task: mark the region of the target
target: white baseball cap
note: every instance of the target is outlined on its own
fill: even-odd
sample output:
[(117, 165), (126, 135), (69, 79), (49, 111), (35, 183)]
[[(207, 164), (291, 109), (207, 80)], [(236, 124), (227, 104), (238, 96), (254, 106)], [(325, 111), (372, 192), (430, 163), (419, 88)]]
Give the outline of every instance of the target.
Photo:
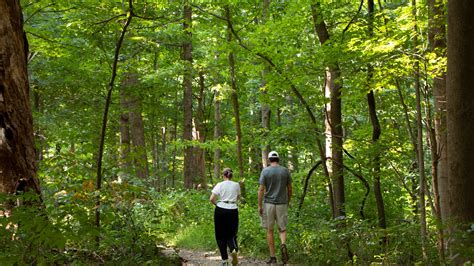
[(272, 152), (269, 152), (268, 156), (269, 160), (271, 158), (279, 158), (279, 156), (277, 152), (275, 151), (271, 151)]

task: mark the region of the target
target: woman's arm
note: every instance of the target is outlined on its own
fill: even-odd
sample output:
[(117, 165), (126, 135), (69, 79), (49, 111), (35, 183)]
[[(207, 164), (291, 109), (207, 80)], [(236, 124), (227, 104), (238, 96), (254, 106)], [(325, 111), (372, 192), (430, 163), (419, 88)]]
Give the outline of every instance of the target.
[(209, 200), (210, 200), (210, 202), (214, 205), (216, 205), (217, 201), (217, 195), (213, 193), (212, 193)]

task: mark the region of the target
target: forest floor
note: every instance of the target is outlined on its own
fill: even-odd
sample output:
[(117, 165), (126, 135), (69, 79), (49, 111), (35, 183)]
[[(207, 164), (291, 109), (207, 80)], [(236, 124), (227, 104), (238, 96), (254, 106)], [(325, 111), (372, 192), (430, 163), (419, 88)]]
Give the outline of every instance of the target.
[[(204, 251), (192, 250), (180, 249), (178, 252), (179, 256), (183, 259), (183, 265), (221, 265), (221, 258), (219, 253), (215, 251)], [(245, 257), (239, 254), (238, 258), (239, 262), (238, 266), (239, 265), (266, 265), (265, 261), (257, 259)], [(229, 265), (231, 265), (232, 258), (229, 253)]]
[[(164, 251), (164, 253), (174, 253), (178, 255), (181, 259), (183, 266), (199, 265), (214, 266), (221, 265), (221, 258), (219, 253), (215, 251), (205, 251), (186, 249), (174, 249), (172, 250), (168, 249), (168, 251)], [(239, 261), (238, 265), (267, 265), (264, 260), (260, 259), (245, 257), (240, 254), (239, 253), (238, 260)], [(229, 253), (229, 265), (231, 265), (232, 259)], [(284, 265), (280, 262), (277, 264), (272, 265)]]

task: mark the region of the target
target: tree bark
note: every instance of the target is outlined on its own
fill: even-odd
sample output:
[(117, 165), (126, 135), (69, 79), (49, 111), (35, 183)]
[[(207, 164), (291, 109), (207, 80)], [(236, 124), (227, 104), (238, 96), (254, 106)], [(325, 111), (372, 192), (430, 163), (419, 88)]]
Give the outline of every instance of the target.
[[(107, 129), (108, 117), (111, 102), (112, 92), (114, 88), (115, 84), (115, 80), (117, 75), (118, 64), (120, 52), (126, 32), (132, 20), (133, 16), (133, 4), (132, 0), (129, 0), (129, 13), (127, 13), (127, 19), (124, 24), (119, 38), (117, 41), (114, 53), (114, 59), (112, 69), (111, 78), (109, 82), (107, 92), (104, 110), (100, 132), (100, 138), (97, 156), (96, 160), (97, 164), (96, 181), (96, 187), (97, 193), (95, 209), (95, 225), (99, 231), (101, 227), (100, 211), (101, 201), (101, 197), (100, 193), (102, 186), (102, 161), (105, 144), (105, 138)], [(98, 248), (100, 241), (100, 237), (99, 234), (96, 238), (96, 244)]]
[[(220, 93), (217, 89), (215, 93), (214, 114), (214, 141), (220, 141), (221, 135), (222, 135), (221, 126), (221, 104)], [(220, 179), (221, 173), (221, 150), (218, 146), (214, 151), (214, 177), (216, 181)]]
[[(160, 150), (161, 155), (161, 159), (160, 163), (161, 165), (161, 175), (163, 180), (162, 183), (160, 181), (160, 189), (162, 188), (166, 188), (168, 184), (167, 185), (168, 167), (168, 162), (167, 141), (167, 128), (166, 123), (161, 129), (161, 152)], [(160, 165), (156, 166), (160, 168)], [(158, 146), (157, 149), (158, 151)]]
[[(474, 63), (474, 49), (472, 49), (472, 41), (474, 37), (474, 17), (471, 12), (474, 8), (474, 2), (469, 0), (448, 1), (448, 40), (447, 91), (447, 126), (448, 168), (449, 206), (450, 230), (453, 234), (454, 240), (448, 244), (452, 253), (456, 254), (460, 251), (463, 244), (467, 247), (474, 246), (474, 237), (472, 232), (467, 231), (468, 226), (474, 222), (474, 194), (472, 190), (474, 183), (472, 176), (474, 161), (474, 143), (471, 138), (474, 131)], [(469, 258), (460, 256), (459, 261), (465, 261)], [(462, 239), (461, 234), (466, 234), (467, 239)]]
[[(417, 142), (414, 131), (417, 131), (412, 129), (411, 123), (409, 115), (408, 107), (405, 102), (403, 97), (402, 90), (400, 82), (396, 78), (396, 84), (399, 97), (404, 111), (404, 115), (407, 129), (412, 145), (413, 149), (414, 162), (417, 162), (418, 153)], [(416, 192), (415, 194), (417, 182), (413, 179), (415, 178), (410, 177), (412, 184), (411, 189), (407, 185), (406, 188), (409, 193), (412, 200), (413, 208), (413, 212), (416, 216), (418, 213), (418, 200)], [(414, 169), (410, 169), (410, 172), (415, 171), (417, 163), (413, 163), (414, 167), (411, 167)]]
[[(385, 210), (381, 186), (380, 177), (380, 152), (381, 154), (380, 148), (378, 144), (381, 133), (381, 129), (379, 121), (376, 110), (376, 104), (374, 92), (372, 88), (372, 82), (374, 69), (372, 65), (368, 63), (367, 76), (369, 89), (369, 93), (367, 95), (367, 99), (369, 110), (369, 115), (373, 130), (372, 133), (372, 142), (374, 150), (373, 161), (372, 163), (373, 167), (373, 181), (374, 193), (376, 201), (378, 219), (378, 223), (379, 227), (385, 229), (386, 225)], [(373, 30), (374, 8), (374, 0), (368, 0), (368, 26), (369, 38), (373, 38)]]
[[(205, 143), (206, 139), (206, 129), (204, 123), (205, 119), (206, 120), (204, 108), (205, 108), (205, 82), (204, 73), (200, 71), (199, 76), (199, 86), (200, 90), (199, 91), (198, 104), (196, 118), (196, 134), (195, 138), (201, 143)], [(207, 185), (205, 163), (205, 150), (199, 147), (195, 147), (196, 169), (197, 176), (200, 184), (202, 188), (205, 188)]]
[[(426, 185), (424, 167), (424, 155), (422, 114), (421, 101), (420, 72), (419, 62), (417, 58), (415, 58), (414, 69), (414, 76), (416, 96), (417, 122), (417, 156), (419, 175), (419, 197), (420, 219), (420, 227), (421, 241), (423, 260), (427, 261), (428, 256), (427, 251), (427, 242), (428, 244), (426, 217), (426, 204), (425, 197), (426, 193), (425, 189)], [(412, 0), (413, 15), (414, 23), (414, 36), (413, 41), (415, 48), (415, 54), (419, 53), (417, 47), (418, 45), (418, 36), (417, 17), (417, 13), (416, 0)]]
[(125, 97), (127, 100), (129, 127), (130, 133), (129, 137), (131, 141), (132, 146), (130, 149), (130, 155), (132, 155), (135, 173), (137, 177), (144, 179), (149, 176), (148, 161), (146, 149), (145, 137), (143, 119), (141, 113), (141, 99), (133, 90), (139, 83), (137, 73), (126, 73), (124, 83), (123, 81)]
[(130, 130), (133, 149), (131, 150), (134, 158), (135, 170), (137, 177), (145, 179), (149, 176), (148, 159), (145, 140), (145, 136), (143, 118), (141, 114), (141, 101), (138, 97), (134, 97), (131, 102), (130, 111)]
[[(268, 143), (268, 139), (267, 135), (270, 130), (270, 117), (271, 113), (269, 105), (264, 101), (261, 104), (261, 122), (263, 130), (262, 141), (262, 150), (261, 154), (262, 160), (262, 168), (268, 167), (268, 154), (270, 151), (270, 146)], [(269, 66), (265, 65), (264, 69), (261, 74), (262, 78), (261, 83), (261, 93), (265, 96), (267, 93), (265, 86), (266, 86), (266, 79), (265, 81), (266, 76), (270, 71)], [(262, 19), (262, 24), (265, 24), (268, 19), (268, 11), (270, 3), (270, 0), (263, 0)]]
[[(329, 164), (328, 168), (332, 183), (332, 188), (334, 195), (334, 212), (333, 217), (345, 217), (345, 211), (344, 207), (345, 201), (343, 170), (343, 155), (342, 109), (341, 95), (342, 81), (340, 77), (340, 70), (337, 63), (328, 63), (325, 75), (325, 94), (329, 99), (330, 103), (326, 109), (326, 117), (327, 133), (331, 136), (326, 136), (327, 140), (326, 142), (327, 152), (327, 157), (331, 154), (332, 162), (325, 162)], [(329, 40), (330, 36), (325, 23), (323, 19), (319, 13), (318, 6), (312, 5), (311, 7), (315, 29), (322, 46)]]
[[(40, 125), (34, 125), (35, 129), (35, 134), (34, 132), (35, 137), (36, 149), (36, 160), (39, 161), (43, 160), (44, 156), (43, 151), (45, 147), (45, 138), (43, 135), (42, 131), (39, 126)], [(33, 104), (34, 111), (38, 113), (42, 113), (42, 107), (41, 103), (42, 101), (41, 96), (38, 90), (33, 89), (33, 98), (34, 106)]]
[(120, 88), (120, 103), (122, 111), (121, 111), (119, 124), (120, 130), (120, 160), (119, 164), (121, 171), (126, 174), (130, 174), (130, 165), (129, 158), (131, 142), (130, 139), (129, 116), (129, 98), (126, 92), (125, 83), (126, 79), (124, 79)]
[[(192, 35), (191, 31), (192, 19), (192, 9), (188, 0), (185, 0), (184, 9), (184, 17), (183, 28), (186, 40), (183, 44), (184, 73), (183, 82), (184, 91), (183, 102), (184, 115), (183, 132), (183, 140), (186, 142), (191, 142), (193, 138), (192, 133), (193, 127), (192, 118), (193, 120), (192, 103), (193, 99), (192, 82), (192, 74), (193, 70), (192, 61)], [(184, 187), (187, 189), (193, 189), (194, 179), (196, 174), (195, 169), (195, 160), (193, 152), (193, 148), (190, 143), (186, 143), (184, 151)]]
[(36, 174), (35, 154), (32, 115), (29, 102), (29, 87), (27, 69), (28, 44), (24, 33), (21, 7), (19, 1), (0, 1), (0, 193), (12, 194), (23, 191), (30, 191), (40, 195), (40, 189)]
[[(444, 70), (438, 70), (435, 74), (433, 80), (433, 90), (435, 110), (435, 120), (434, 125), (435, 136), (432, 147), (432, 177), (435, 211), (439, 224), (443, 224), (447, 217), (448, 204), (446, 196), (440, 197), (448, 194), (448, 178), (447, 155), (447, 142), (446, 119), (446, 74)], [(431, 52), (435, 53), (439, 57), (443, 57), (446, 50), (446, 34), (445, 21), (446, 15), (444, 12), (444, 5), (442, 0), (428, 0), (429, 15), (428, 24), (428, 38)], [(439, 228), (438, 245), (439, 254), (441, 263), (445, 261), (444, 251), (445, 245), (443, 229)]]
[[(228, 57), (229, 68), (231, 83), (231, 90), (232, 88), (231, 96), (231, 100), (234, 112), (235, 125), (236, 129), (237, 151), (237, 156), (239, 172), (239, 176), (243, 178), (244, 172), (242, 150), (242, 135), (240, 117), (240, 110), (238, 96), (238, 88), (236, 83), (235, 64), (234, 54), (233, 51), (230, 51)], [(227, 5), (225, 8), (225, 12), (228, 24), (227, 27), (227, 42), (230, 44), (232, 40), (231, 23), (231, 16), (230, 9)]]

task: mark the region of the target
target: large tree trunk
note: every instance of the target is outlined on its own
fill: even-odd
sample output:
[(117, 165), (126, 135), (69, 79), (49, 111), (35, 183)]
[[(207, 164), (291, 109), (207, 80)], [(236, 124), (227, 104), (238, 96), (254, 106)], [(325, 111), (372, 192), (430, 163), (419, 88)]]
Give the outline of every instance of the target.
[(133, 158), (134, 168), (136, 176), (140, 178), (146, 178), (149, 176), (147, 152), (146, 151), (145, 137), (143, 119), (141, 113), (141, 98), (132, 91), (138, 84), (138, 78), (136, 73), (127, 73), (124, 80), (123, 85), (126, 101), (127, 101), (129, 126), (130, 133), (129, 137), (131, 141), (132, 146), (130, 149), (130, 153)]
[[(340, 77), (340, 70), (338, 64), (333, 62), (329, 62), (325, 74), (325, 95), (330, 99), (326, 109), (326, 128), (329, 140), (326, 141), (327, 156), (332, 158), (327, 168), (328, 168), (332, 183), (332, 188), (334, 196), (333, 203), (333, 217), (341, 217), (345, 216), (344, 204), (345, 200), (343, 169), (343, 153), (342, 108), (341, 96), (342, 80)], [(325, 23), (323, 19), (319, 13), (318, 6), (313, 5), (311, 6), (315, 30), (322, 45), (329, 40), (330, 36)]]
[(143, 120), (141, 113), (141, 101), (138, 97), (134, 97), (131, 102), (130, 108), (130, 130), (133, 149), (131, 150), (134, 158), (135, 170), (137, 177), (142, 178), (146, 178), (149, 176), (148, 159), (145, 140), (145, 136)]
[[(190, 142), (193, 138), (192, 133), (193, 127), (192, 118), (193, 120), (192, 103), (193, 99), (192, 84), (192, 74), (193, 70), (192, 63), (192, 35), (190, 30), (192, 23), (192, 10), (188, 0), (186, 0), (184, 6), (184, 18), (183, 27), (186, 38), (186, 40), (183, 44), (184, 73), (183, 82), (184, 91), (183, 102), (184, 115), (183, 134), (183, 141)], [(195, 169), (195, 161), (193, 153), (193, 147), (187, 142), (184, 152), (184, 186), (187, 190), (193, 188), (194, 179), (196, 174)]]
[(33, 130), (32, 115), (29, 102), (29, 87), (27, 69), (27, 42), (23, 27), (22, 15), (19, 1), (0, 1), (0, 193), (6, 193), (11, 194), (22, 191), (29, 191), (40, 194), (39, 183), (36, 176), (35, 154)]
[[(126, 78), (122, 82), (120, 89), (120, 99), (121, 111), (119, 124), (120, 130), (120, 158), (119, 165), (123, 173), (128, 174), (130, 173), (130, 164), (129, 160), (130, 148), (130, 139), (129, 116), (129, 98), (126, 92), (125, 84)], [(122, 178), (121, 176), (118, 177)]]
[[(433, 85), (433, 90), (435, 109), (435, 133), (436, 137), (433, 142), (432, 149), (432, 177), (435, 211), (439, 223), (441, 224), (446, 220), (447, 216), (448, 203), (446, 197), (440, 197), (440, 194), (447, 195), (448, 187), (447, 147), (446, 114), (446, 74), (444, 70), (439, 70), (434, 74)], [(446, 17), (444, 11), (444, 5), (442, 0), (428, 0), (429, 12), (429, 21), (428, 38), (431, 51), (439, 57), (444, 55), (446, 48), (446, 30), (444, 22)], [(437, 229), (440, 230), (438, 241), (438, 245), (440, 260), (444, 263), (444, 251), (445, 247), (442, 229)]]
[[(455, 239), (449, 245), (451, 251), (455, 253), (460, 252), (462, 241), (466, 248), (474, 246), (474, 237), (472, 231), (468, 234), (467, 229), (474, 221), (474, 194), (472, 190), (474, 186), (473, 170), (474, 162), (474, 143), (472, 137), (474, 130), (474, 51), (472, 43), (474, 39), (474, 17), (472, 13), (474, 9), (474, 2), (470, 0), (448, 1), (448, 46), (447, 102), (448, 161), (449, 212), (450, 229)], [(468, 239), (463, 240), (460, 234), (467, 234)], [(468, 260), (466, 256), (461, 256), (459, 260)]]
[[(230, 73), (231, 85), (232, 90), (231, 95), (231, 99), (234, 112), (235, 125), (236, 129), (237, 151), (237, 156), (239, 171), (239, 176), (243, 178), (244, 172), (243, 162), (242, 147), (242, 135), (240, 117), (240, 110), (238, 96), (238, 90), (236, 82), (235, 66), (234, 53), (231, 51), (228, 56), (229, 69)], [(226, 17), (228, 21), (227, 32), (227, 41), (229, 44), (232, 40), (231, 23), (231, 17), (230, 10), (227, 5), (225, 8)]]

